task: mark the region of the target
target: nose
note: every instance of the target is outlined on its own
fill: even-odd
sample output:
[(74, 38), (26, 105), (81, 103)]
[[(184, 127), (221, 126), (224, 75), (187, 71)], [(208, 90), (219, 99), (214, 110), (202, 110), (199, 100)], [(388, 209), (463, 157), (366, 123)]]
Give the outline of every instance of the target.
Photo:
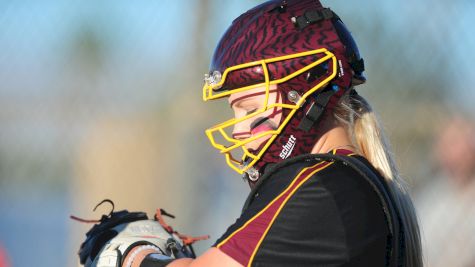
[(234, 125), (232, 133), (232, 136), (234, 139), (241, 140), (248, 138), (251, 136), (250, 128), (246, 125), (245, 121), (243, 121), (235, 124)]

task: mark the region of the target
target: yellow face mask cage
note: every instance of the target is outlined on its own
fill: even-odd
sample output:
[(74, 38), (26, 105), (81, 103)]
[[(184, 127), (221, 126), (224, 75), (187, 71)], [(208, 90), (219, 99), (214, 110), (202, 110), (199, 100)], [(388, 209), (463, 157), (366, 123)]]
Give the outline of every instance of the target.
[[(214, 83), (206, 82), (203, 88), (203, 101), (219, 99), (235, 93), (251, 90), (260, 87), (265, 87), (265, 98), (263, 107), (252, 113), (238, 119), (234, 118), (210, 128), (205, 131), (213, 147), (217, 149), (225, 156), (227, 164), (234, 170), (240, 174), (242, 174), (251, 168), (257, 162), (294, 115), (296, 111), (300, 108), (308, 96), (320, 89), (337, 76), (337, 60), (334, 54), (324, 48), (320, 49), (267, 59), (242, 64), (230, 67), (224, 71), (220, 80)], [(315, 67), (325, 62), (331, 60), (331, 74), (309, 90), (294, 104), (275, 103), (268, 105), (270, 90), (271, 85), (278, 85), (306, 72)], [(263, 132), (251, 137), (241, 140), (233, 138), (226, 133), (224, 129), (263, 113), (273, 108), (279, 108), (277, 107), (291, 109), (290, 113), (286, 116), (277, 129)], [(214, 93), (215, 91), (223, 86), (230, 72), (256, 66), (261, 66), (263, 71), (264, 78), (264, 82), (227, 91)], [(269, 79), (269, 73), (267, 65), (270, 63), (314, 55), (323, 54), (323, 56), (316, 61), (282, 78), (271, 81)], [(252, 154), (245, 146), (248, 143), (268, 135), (271, 135), (257, 155)], [(236, 159), (231, 155), (231, 151), (238, 148), (242, 148), (243, 154), (241, 160)], [(228, 142), (233, 145), (227, 146), (217, 143), (214, 134), (219, 134)], [(247, 156), (252, 160), (247, 164), (243, 166), (243, 161)]]

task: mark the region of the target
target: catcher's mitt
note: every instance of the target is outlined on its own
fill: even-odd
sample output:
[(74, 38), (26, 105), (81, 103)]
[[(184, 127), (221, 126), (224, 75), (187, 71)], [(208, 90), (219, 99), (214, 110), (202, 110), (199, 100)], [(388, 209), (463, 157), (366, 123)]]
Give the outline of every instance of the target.
[(125, 210), (114, 212), (114, 203), (110, 200), (106, 199), (99, 203), (94, 210), (100, 205), (104, 203), (109, 203), (113, 206), (109, 215), (103, 215), (100, 220), (84, 220), (71, 215), (71, 218), (82, 222), (96, 223), (86, 234), (86, 239), (81, 245), (79, 252), (80, 263), (87, 267), (115, 267), (124, 265), (124, 260), (128, 253), (135, 247), (140, 246), (145, 246), (155, 252), (152, 253), (161, 254), (166, 258), (173, 259), (187, 257), (195, 258), (195, 255), (191, 244), (198, 240), (209, 238), (206, 236), (195, 238), (177, 233), (173, 228), (166, 224), (161, 215), (165, 215), (174, 218), (174, 216), (159, 208), (153, 220), (149, 220), (147, 216), (144, 212), (130, 212)]

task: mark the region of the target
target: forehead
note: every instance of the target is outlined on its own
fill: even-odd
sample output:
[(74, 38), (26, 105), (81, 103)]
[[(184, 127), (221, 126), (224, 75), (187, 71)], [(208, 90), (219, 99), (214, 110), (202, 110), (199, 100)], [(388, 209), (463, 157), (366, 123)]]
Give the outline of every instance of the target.
[[(265, 86), (260, 86), (262, 87), (259, 87), (241, 92), (234, 93), (229, 96), (228, 98), (228, 102), (231, 106), (232, 105), (237, 102), (241, 101), (245, 99), (254, 98), (265, 98), (266, 88)], [(271, 85), (269, 89), (269, 94), (275, 93), (275, 89), (278, 87), (275, 85)]]

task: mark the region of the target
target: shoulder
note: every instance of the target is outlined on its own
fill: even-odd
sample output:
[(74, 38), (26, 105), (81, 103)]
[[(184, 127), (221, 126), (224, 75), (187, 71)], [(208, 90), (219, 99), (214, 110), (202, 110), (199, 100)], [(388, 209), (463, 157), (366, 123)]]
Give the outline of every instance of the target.
[[(257, 196), (237, 221), (217, 243), (217, 247), (240, 262), (245, 265), (252, 261), (264, 262), (270, 259), (285, 263), (292, 264), (296, 262), (313, 264), (330, 264), (338, 262), (345, 262), (349, 259), (364, 252), (367, 248), (376, 242), (384, 249), (387, 231), (384, 216), (376, 194), (368, 183), (353, 169), (339, 162), (331, 162), (327, 161), (319, 162), (310, 163), (290, 165), (272, 175), (267, 183), (257, 192)], [(289, 257), (287, 253), (293, 251), (298, 254), (298, 258)], [(326, 256), (315, 252), (315, 251), (327, 251)], [(285, 252), (286, 257), (281, 256), (280, 252)], [(385, 253), (380, 253), (383, 259)], [(272, 265), (276, 262), (266, 262)]]
[(379, 174), (363, 157), (355, 157), (351, 160), (360, 162), (367, 167), (365, 170), (358, 170), (341, 161), (336, 161), (329, 163), (328, 167), (320, 170), (314, 173), (308, 178), (306, 183), (302, 185), (301, 190), (302, 193), (306, 191), (315, 192), (314, 189), (319, 188), (326, 192), (327, 195), (341, 208), (345, 206), (350, 205), (352, 209), (361, 208), (374, 208), (379, 210), (381, 206), (379, 197), (373, 185), (363, 176), (362, 172), (371, 172), (372, 175), (381, 181), (384, 179)]
[[(378, 240), (385, 239), (389, 231), (382, 206), (377, 193), (363, 176), (354, 169), (341, 162), (337, 161), (328, 163), (324, 167), (316, 165), (296, 191), (282, 209), (269, 234), (270, 239), (273, 233), (278, 234), (286, 229), (292, 229), (287, 238), (297, 237), (301, 239), (310, 238), (314, 244), (322, 249), (329, 249), (337, 243), (343, 246), (340, 252), (350, 258), (361, 253), (365, 250), (367, 245)], [(342, 255), (334, 255), (339, 257)]]
[[(354, 156), (350, 157), (346, 156), (346, 160), (359, 162), (361, 166), (364, 166), (364, 170), (358, 169), (351, 167), (345, 162), (340, 160), (330, 161), (331, 160), (322, 161), (317, 157), (315, 161), (310, 160), (306, 160), (305, 164), (301, 164), (302, 160), (296, 164), (286, 167), (283, 171), (277, 172), (269, 179), (268, 184), (258, 192), (255, 202), (263, 202), (259, 204), (266, 204), (273, 202), (281, 199), (283, 208), (287, 208), (291, 204), (315, 206), (317, 210), (322, 211), (328, 209), (336, 209), (345, 216), (353, 214), (348, 212), (349, 207), (352, 211), (358, 210), (360, 216), (365, 218), (354, 218), (360, 220), (368, 217), (364, 216), (368, 211), (372, 214), (384, 217), (381, 201), (375, 188), (363, 173), (371, 172), (372, 176), (380, 181), (384, 180), (381, 176), (366, 159), (360, 156)], [(308, 209), (302, 209), (301, 212), (309, 212)], [(259, 205), (254, 205), (261, 209), (263, 207)], [(281, 209), (280, 214), (283, 214)], [(260, 198), (261, 201), (256, 200)]]

